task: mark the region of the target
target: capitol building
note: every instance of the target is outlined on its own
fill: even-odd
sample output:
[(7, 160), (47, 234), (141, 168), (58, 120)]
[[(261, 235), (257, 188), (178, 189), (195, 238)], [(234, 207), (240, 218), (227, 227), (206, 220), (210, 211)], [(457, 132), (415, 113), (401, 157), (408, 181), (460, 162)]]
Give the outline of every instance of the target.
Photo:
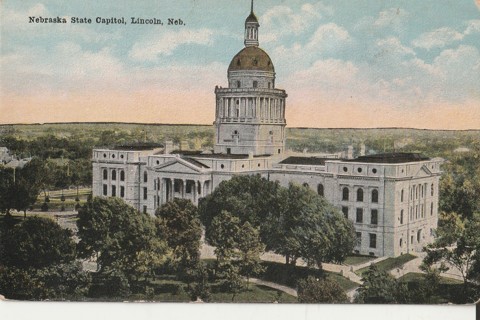
[(200, 199), (211, 193), (222, 181), (231, 179), (235, 175), (258, 175), (286, 186), (291, 182), (309, 187), (338, 208), (355, 226), (357, 240), (354, 251), (359, 254), (392, 257), (407, 253), (418, 252), (427, 244), (433, 242), (433, 230), (437, 228), (438, 214), (440, 166), (444, 160), (437, 158), (432, 159), (413, 153), (363, 154), (354, 159), (351, 153), (343, 157), (304, 155), (288, 156), (286, 150), (286, 123), (285, 114), (287, 94), (285, 90), (277, 88), (274, 65), (268, 54), (259, 47), (259, 23), (252, 6), (251, 12), (245, 21), (244, 48), (233, 57), (227, 71), (228, 87), (215, 87), (216, 100), (214, 125), (215, 129), (214, 149), (207, 152), (201, 152), (172, 150), (171, 144), (166, 144), (164, 148), (144, 147), (123, 147), (93, 150), (93, 196), (119, 197), (139, 210), (153, 215), (157, 208), (175, 198), (189, 199), (196, 205)]

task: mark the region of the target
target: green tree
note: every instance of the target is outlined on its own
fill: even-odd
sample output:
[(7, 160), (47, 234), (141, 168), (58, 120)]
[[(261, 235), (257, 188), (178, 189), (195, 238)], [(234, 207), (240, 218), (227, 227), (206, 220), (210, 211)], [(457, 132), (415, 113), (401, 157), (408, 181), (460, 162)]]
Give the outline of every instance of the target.
[(263, 253), (265, 247), (261, 241), (258, 229), (253, 228), (248, 221), (242, 224), (239, 218), (224, 210), (221, 214), (213, 219), (212, 224), (213, 229), (207, 241), (215, 247), (215, 253), (217, 257), (217, 268), (220, 274), (222, 274), (226, 282), (226, 286), (230, 292), (236, 294), (238, 290), (244, 288), (238, 284), (239, 279), (238, 276), (243, 276), (247, 278), (247, 286), (251, 276), (255, 275), (263, 271), (263, 267), (260, 264), (260, 254)]
[(77, 261), (74, 261), (69, 263), (51, 265), (51, 266), (33, 271), (34, 278), (42, 283), (44, 292), (43, 296), (51, 300), (80, 300), (84, 298), (88, 291), (91, 281), (89, 273), (83, 270), (81, 262)]
[(471, 218), (474, 212), (480, 212), (480, 144), (473, 144), (471, 152), (455, 155), (449, 159), (450, 161), (443, 165), (444, 174), (442, 176), (440, 187), (440, 210), (444, 212), (456, 212), (463, 218)]
[(300, 280), (298, 284), (298, 301), (301, 303), (345, 303), (349, 301), (347, 295), (337, 282), (324, 278), (320, 279), (310, 276), (305, 279)]
[(235, 252), (237, 245), (237, 238), (241, 231), (240, 228), (240, 219), (237, 217), (226, 211), (222, 211), (222, 213), (214, 218), (212, 222), (212, 231), (208, 235), (206, 239), (208, 243), (215, 247), (214, 251), (219, 265), (229, 261), (235, 258)]
[(406, 284), (400, 282), (395, 279), (385, 271), (379, 271), (375, 265), (371, 265), (364, 275), (362, 279), (363, 282), (358, 289), (354, 300), (356, 303), (371, 304), (409, 303), (408, 294), (408, 290)]
[(167, 247), (164, 241), (158, 237), (154, 219), (148, 215), (139, 212), (119, 198), (95, 198), (80, 209), (77, 222), (79, 239), (78, 248), (80, 256), (84, 258), (96, 257), (99, 271), (105, 271), (109, 269), (124, 273), (131, 279), (149, 275), (155, 268), (162, 264), (167, 252)]
[(298, 258), (304, 258), (309, 264), (321, 266), (321, 262), (341, 261), (352, 251), (354, 244), (354, 231), (353, 224), (344, 218), (342, 214), (324, 199), (308, 188), (291, 184), (288, 189), (282, 187), (277, 183), (271, 182), (258, 176), (236, 176), (230, 180), (222, 182), (217, 189), (200, 203), (199, 208), (200, 215), (206, 229), (206, 240), (212, 243), (211, 233), (218, 233), (219, 222), (214, 223), (216, 217), (220, 216), (224, 210), (234, 217), (238, 218), (239, 223), (249, 222), (252, 227), (259, 229), (262, 241), (266, 246), (266, 250), (272, 250), (277, 253), (286, 256), (286, 262), (295, 265)]
[(199, 297), (203, 302), (209, 302), (211, 295), (211, 291), (209, 281), (209, 270), (205, 264), (200, 262), (194, 272), (194, 280), (193, 284), (189, 287), (189, 291), (190, 295), (192, 301), (196, 301)]
[(16, 169), (1, 167), (0, 165), (0, 210), (9, 214), (11, 209), (15, 209), (19, 211), (24, 211), (25, 216), (28, 208), (35, 203), (40, 191), (43, 162), (37, 158), (34, 158), (22, 168), (14, 168)]
[(443, 213), (440, 218), (439, 226), (436, 239), (434, 243), (429, 245), (425, 249), (427, 255), (424, 260), (425, 267), (435, 267), (441, 272), (445, 272), (454, 267), (461, 275), (463, 279), (464, 287), (463, 293), (466, 299), (469, 299), (473, 302), (476, 297), (471, 296), (471, 291), (475, 277), (476, 271), (476, 267), (480, 261), (478, 252), (480, 251), (480, 213), (474, 213), (471, 218), (462, 220), (457, 214), (453, 213), (448, 214)]
[(202, 232), (202, 228), (197, 209), (189, 200), (183, 199), (175, 199), (174, 201), (168, 202), (158, 209), (155, 214), (158, 219), (157, 227), (160, 236), (164, 238), (171, 249), (173, 254), (174, 264), (178, 265), (181, 272), (185, 273), (197, 267), (200, 257), (200, 243)]
[(15, 173), (13, 169), (4, 167), (0, 165), (0, 212), (5, 213), (7, 216), (10, 215), (10, 211), (14, 206), (14, 202), (13, 200), (15, 195), (14, 186), (14, 177), (13, 179)]
[(247, 289), (251, 277), (261, 273), (265, 270), (261, 264), (260, 255), (265, 251), (265, 245), (261, 241), (258, 229), (254, 228), (248, 221), (241, 226), (240, 231), (241, 232), (237, 237), (238, 259), (239, 270), (241, 275), (247, 278)]
[(26, 164), (23, 168), (19, 170), (18, 174), (19, 173), (14, 185), (14, 208), (18, 211), (24, 211), (24, 217), (26, 217), (26, 213), (27, 209), (35, 203), (37, 199), (41, 189), (41, 184), (43, 173), (44, 164), (43, 161), (37, 158), (33, 158), (31, 161)]
[(290, 184), (288, 189), (282, 189), (278, 195), (279, 210), (271, 212), (265, 220), (264, 227), (265, 234), (264, 238), (267, 239), (267, 248), (286, 257), (286, 262), (295, 265), (298, 258), (302, 258), (310, 265), (316, 265), (321, 268), (321, 262), (341, 262), (352, 251), (354, 244), (354, 231), (353, 224), (345, 218), (340, 212), (321, 197), (307, 187)]
[(3, 231), (1, 239), (3, 247), (3, 255), (0, 260), (0, 264), (10, 267), (14, 267), (23, 269), (32, 268), (40, 269), (54, 264), (67, 263), (73, 261), (75, 257), (75, 244), (72, 238), (72, 232), (67, 229), (63, 229), (55, 222), (47, 218), (35, 217), (30, 217), (17, 224), (12, 229)]
[(215, 229), (211, 227), (214, 218), (220, 215), (223, 211), (227, 211), (234, 216), (238, 217), (241, 223), (248, 221), (253, 227), (257, 228), (261, 226), (263, 221), (271, 211), (275, 211), (278, 206), (276, 196), (280, 187), (279, 183), (271, 182), (256, 175), (254, 176), (235, 176), (230, 180), (221, 182), (219, 186), (209, 195), (202, 200), (199, 205), (199, 211), (202, 222), (206, 229), (206, 237), (208, 238), (210, 233)]

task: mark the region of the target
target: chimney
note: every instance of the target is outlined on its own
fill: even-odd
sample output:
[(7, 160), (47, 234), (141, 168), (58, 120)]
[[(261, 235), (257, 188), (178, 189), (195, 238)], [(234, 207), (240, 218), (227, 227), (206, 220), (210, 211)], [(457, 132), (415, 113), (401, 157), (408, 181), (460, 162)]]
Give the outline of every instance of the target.
[(164, 152), (165, 154), (169, 154), (174, 150), (174, 146), (173, 141), (170, 140), (165, 142), (165, 148)]
[(350, 145), (348, 147), (347, 155), (347, 159), (353, 159), (353, 147), (354, 146)]

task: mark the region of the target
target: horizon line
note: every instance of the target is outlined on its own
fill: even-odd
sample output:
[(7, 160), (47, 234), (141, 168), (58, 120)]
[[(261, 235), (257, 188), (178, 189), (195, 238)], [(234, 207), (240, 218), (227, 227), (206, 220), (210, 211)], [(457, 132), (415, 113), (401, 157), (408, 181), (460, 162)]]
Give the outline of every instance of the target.
[[(77, 122), (73, 121), (69, 122), (50, 122), (40, 123), (42, 122), (34, 123), (0, 123), (0, 126), (11, 126), (32, 125), (36, 126), (43, 125), (51, 125), (74, 124), (115, 124), (138, 125), (166, 126), (198, 126), (213, 127), (213, 124), (206, 124), (184, 123), (156, 123), (134, 122), (105, 121), (81, 121)], [(384, 130), (393, 129), (397, 130), (404, 129), (411, 130), (434, 131), (480, 131), (480, 128), (456, 129), (432, 129), (426, 128), (404, 127), (335, 127), (321, 127), (287, 126), (286, 129), (308, 129), (331, 130), (373, 130), (377, 129)]]

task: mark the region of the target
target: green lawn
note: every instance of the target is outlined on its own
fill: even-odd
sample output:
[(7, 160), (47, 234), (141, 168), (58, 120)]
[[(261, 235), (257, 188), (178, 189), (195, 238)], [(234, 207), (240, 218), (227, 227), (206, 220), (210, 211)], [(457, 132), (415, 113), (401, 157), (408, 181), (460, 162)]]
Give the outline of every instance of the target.
[(358, 286), (358, 284), (344, 277), (338, 273), (334, 273), (312, 268), (296, 266), (293, 270), (291, 266), (288, 266), (283, 263), (263, 261), (262, 264), (265, 268), (265, 272), (257, 277), (263, 280), (285, 285), (294, 288), (297, 286), (298, 280), (303, 279), (309, 276), (313, 276), (319, 278), (324, 276), (335, 281), (346, 291), (348, 291)]
[[(399, 278), (400, 281), (407, 282), (417, 282), (421, 281), (425, 279), (425, 275), (421, 273), (409, 273)], [(457, 284), (461, 284), (464, 282), (463, 281), (455, 279), (444, 277), (440, 277), (440, 284), (453, 285)]]
[[(400, 267), (409, 261), (410, 261), (416, 258), (416, 257), (410, 254), (406, 254), (395, 258), (389, 258), (385, 260), (379, 262), (375, 264), (377, 267), (379, 271), (389, 271)], [(364, 272), (368, 271), (369, 266), (364, 268), (360, 269), (355, 272), (356, 273), (360, 276), (362, 276)]]
[[(222, 291), (220, 283), (213, 283), (211, 286), (211, 297), (209, 302), (222, 303), (272, 303), (276, 301), (283, 303), (297, 303), (297, 298), (286, 293), (266, 286), (260, 285), (250, 284), (248, 288), (235, 295), (234, 299), (232, 302), (233, 294)], [(167, 302), (192, 302), (188, 293), (186, 284), (169, 276), (166, 276), (149, 283), (149, 286), (154, 287), (154, 292), (153, 296), (148, 297), (143, 294), (134, 293), (125, 298), (102, 298), (96, 299), (88, 298), (89, 301), (144, 301)]]
[(357, 255), (350, 255), (352, 256), (348, 256), (343, 263), (346, 265), (357, 265), (365, 263), (375, 259), (376, 258), (371, 256)]
[[(461, 304), (470, 303), (474, 303), (480, 295), (480, 286), (476, 286), (471, 283), (464, 287), (463, 281), (444, 277), (440, 277), (439, 286), (427, 297), (430, 299), (430, 303), (440, 304), (453, 303)], [(398, 279), (401, 281), (406, 283), (410, 291), (418, 290), (419, 286), (425, 279), (425, 275), (420, 273), (409, 273)]]

